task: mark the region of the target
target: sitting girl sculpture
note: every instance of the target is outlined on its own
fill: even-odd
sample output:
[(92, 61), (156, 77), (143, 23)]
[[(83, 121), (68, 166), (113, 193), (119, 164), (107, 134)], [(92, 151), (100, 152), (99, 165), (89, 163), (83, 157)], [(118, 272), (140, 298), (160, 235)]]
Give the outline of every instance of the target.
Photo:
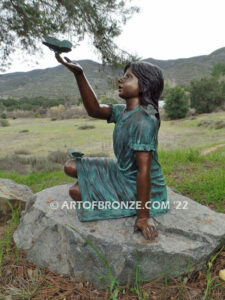
[[(159, 235), (152, 217), (159, 216), (168, 212), (170, 200), (168, 196), (166, 186), (157, 154), (158, 138), (158, 131), (160, 124), (160, 117), (158, 111), (158, 101), (163, 89), (164, 82), (161, 70), (156, 66), (146, 62), (132, 62), (125, 67), (123, 77), (118, 79), (119, 89), (119, 96), (125, 100), (127, 104), (99, 105), (96, 96), (84, 74), (82, 67), (78, 64), (73, 62), (66, 56), (64, 61), (61, 56), (56, 53), (56, 59), (74, 73), (85, 108), (89, 116), (105, 120), (109, 123), (114, 122), (115, 126), (113, 134), (113, 145), (116, 158), (107, 158), (79, 157), (67, 161), (64, 167), (65, 173), (70, 176), (78, 179), (77, 183), (70, 188), (69, 193), (73, 200), (92, 203), (105, 202), (112, 204), (119, 204), (115, 210), (108, 206), (103, 209), (97, 209), (93, 207), (86, 209), (84, 215), (78, 215), (80, 221), (87, 221), (126, 217), (137, 215), (134, 227), (134, 232), (140, 230), (146, 239), (153, 240)], [(132, 203), (136, 206), (122, 207), (121, 203)]]

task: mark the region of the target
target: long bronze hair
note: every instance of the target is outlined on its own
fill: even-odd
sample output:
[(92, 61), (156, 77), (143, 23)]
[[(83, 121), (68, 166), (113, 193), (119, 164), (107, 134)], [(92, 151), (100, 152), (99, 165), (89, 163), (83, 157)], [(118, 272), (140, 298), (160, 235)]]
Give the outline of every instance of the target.
[(158, 111), (158, 104), (159, 98), (163, 90), (164, 86), (164, 80), (163, 75), (161, 69), (157, 66), (145, 61), (142, 61), (138, 62), (132, 62), (126, 65), (124, 69), (124, 74), (130, 66), (131, 70), (138, 79), (140, 91), (140, 94), (141, 104), (144, 105), (152, 104), (157, 111)]

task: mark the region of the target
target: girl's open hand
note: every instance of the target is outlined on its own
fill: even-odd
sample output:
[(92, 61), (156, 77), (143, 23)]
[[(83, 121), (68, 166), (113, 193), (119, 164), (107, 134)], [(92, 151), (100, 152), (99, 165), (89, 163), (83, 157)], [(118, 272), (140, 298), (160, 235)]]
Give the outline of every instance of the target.
[(151, 218), (139, 218), (137, 217), (134, 227), (134, 232), (141, 230), (142, 233), (145, 238), (146, 239), (153, 240), (158, 236), (158, 232), (154, 223), (153, 219)]
[(72, 62), (69, 58), (65, 57), (64, 57), (66, 61), (64, 61), (62, 57), (57, 53), (56, 52), (55, 56), (58, 62), (64, 65), (65, 66), (72, 72), (76, 75), (83, 72), (83, 70), (81, 66), (77, 63)]

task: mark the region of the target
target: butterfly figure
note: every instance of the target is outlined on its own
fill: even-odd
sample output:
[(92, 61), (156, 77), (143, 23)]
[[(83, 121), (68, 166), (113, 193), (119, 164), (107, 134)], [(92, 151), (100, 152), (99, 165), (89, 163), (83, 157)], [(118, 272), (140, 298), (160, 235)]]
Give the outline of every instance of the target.
[(56, 53), (60, 54), (64, 52), (70, 52), (72, 47), (72, 43), (67, 40), (65, 40), (61, 41), (53, 37), (48, 36), (44, 38), (46, 40), (41, 42), (48, 47), (48, 48)]

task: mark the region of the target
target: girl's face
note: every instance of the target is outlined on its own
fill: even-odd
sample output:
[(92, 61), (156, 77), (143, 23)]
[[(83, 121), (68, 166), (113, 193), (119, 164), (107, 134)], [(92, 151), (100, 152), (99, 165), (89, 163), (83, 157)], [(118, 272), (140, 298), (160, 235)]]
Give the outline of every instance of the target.
[(126, 100), (127, 99), (131, 98), (138, 97), (140, 92), (138, 81), (138, 78), (132, 73), (131, 68), (128, 68), (123, 77), (119, 78), (118, 81), (118, 96)]

